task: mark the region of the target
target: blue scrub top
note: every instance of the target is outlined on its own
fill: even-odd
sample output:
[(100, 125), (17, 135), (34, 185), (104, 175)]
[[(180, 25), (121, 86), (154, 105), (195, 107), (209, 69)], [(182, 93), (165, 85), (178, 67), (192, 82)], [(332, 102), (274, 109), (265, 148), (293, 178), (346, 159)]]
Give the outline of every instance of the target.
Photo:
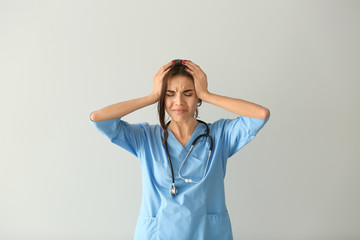
[[(134, 239), (139, 240), (155, 240), (184, 239), (228, 240), (233, 239), (231, 225), (225, 201), (224, 179), (226, 171), (227, 159), (238, 151), (252, 140), (270, 118), (262, 119), (240, 116), (235, 119), (221, 119), (213, 123), (208, 124), (214, 144), (204, 179), (199, 183), (187, 183), (179, 177), (178, 171), (195, 138), (206, 131), (206, 125), (199, 123), (187, 144), (183, 147), (178, 141), (170, 130), (167, 142), (174, 170), (175, 184), (179, 192), (175, 197), (170, 197), (169, 190), (172, 183), (171, 170), (163, 142), (163, 130), (159, 124), (151, 125), (145, 123), (131, 124), (119, 118), (95, 122), (90, 119), (91, 123), (113, 143), (125, 149), (136, 156), (140, 161), (142, 177), (142, 203), (136, 227)], [(208, 138), (201, 138), (196, 144), (181, 169), (181, 175), (185, 178), (189, 178), (198, 182), (203, 177), (209, 152), (210, 142)]]

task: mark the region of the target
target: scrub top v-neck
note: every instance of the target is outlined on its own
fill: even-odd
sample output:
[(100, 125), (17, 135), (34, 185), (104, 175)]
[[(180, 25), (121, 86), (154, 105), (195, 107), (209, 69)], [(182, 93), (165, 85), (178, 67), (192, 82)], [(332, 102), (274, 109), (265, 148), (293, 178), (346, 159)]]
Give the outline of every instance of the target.
[(190, 143), (190, 147), (192, 143), (199, 134), (197, 132), (198, 129), (202, 127), (199, 125), (203, 125), (203, 124), (199, 122), (195, 128), (191, 136), (185, 145), (183, 146), (175, 136), (174, 134), (168, 126), (168, 132), (170, 137), (171, 135), (174, 140), (175, 138), (175, 143), (176, 141), (178, 145), (181, 146), (181, 151), (184, 147), (185, 149)]
[[(199, 135), (205, 133), (206, 129), (204, 124), (199, 123), (185, 146), (178, 141), (171, 131), (169, 131), (168, 146), (174, 170), (175, 183), (180, 192), (174, 198), (169, 195), (169, 188), (172, 182), (171, 172), (162, 138), (163, 140), (163, 130), (159, 124), (151, 125), (147, 123), (130, 124), (119, 118), (99, 122), (89, 121), (115, 144), (125, 149), (139, 158), (142, 176), (142, 199), (140, 211), (136, 227), (134, 239), (138, 240), (142, 239), (151, 240), (185, 239), (228, 240), (233, 239), (230, 220), (225, 201), (224, 179), (226, 171), (227, 159), (251, 141), (270, 118), (260, 119), (240, 116), (235, 119), (221, 119), (209, 125), (211, 135), (214, 141), (213, 149), (204, 178), (200, 183), (187, 183), (178, 176), (178, 170), (194, 140)], [(210, 142), (205, 138), (201, 138), (192, 150), (181, 170), (181, 176), (197, 181), (201, 179), (204, 173)]]

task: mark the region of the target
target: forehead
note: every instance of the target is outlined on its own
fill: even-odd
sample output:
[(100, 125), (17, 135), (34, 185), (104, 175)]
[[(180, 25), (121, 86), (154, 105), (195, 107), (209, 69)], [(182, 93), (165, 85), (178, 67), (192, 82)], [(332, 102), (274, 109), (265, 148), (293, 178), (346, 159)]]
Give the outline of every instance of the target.
[(194, 84), (192, 79), (186, 76), (176, 75), (169, 79), (167, 85), (167, 89), (173, 89), (171, 90), (182, 89), (192, 89), (194, 88)]

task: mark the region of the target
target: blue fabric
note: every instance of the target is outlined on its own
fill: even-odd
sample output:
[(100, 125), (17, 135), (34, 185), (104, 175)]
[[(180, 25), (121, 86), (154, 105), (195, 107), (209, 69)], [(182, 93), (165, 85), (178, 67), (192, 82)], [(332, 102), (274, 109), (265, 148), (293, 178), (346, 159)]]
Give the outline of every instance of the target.
[[(130, 124), (120, 118), (96, 122), (89, 120), (97, 129), (115, 144), (125, 149), (139, 158), (142, 172), (142, 184), (143, 188), (141, 208), (135, 232), (134, 240), (155, 240), (184, 239), (228, 240), (233, 239), (230, 220), (225, 201), (224, 179), (226, 171), (227, 159), (237, 152), (255, 137), (258, 132), (270, 118), (260, 119), (240, 116), (234, 119), (221, 119), (213, 123), (209, 123), (210, 133), (214, 141), (213, 150), (208, 165), (205, 177), (200, 183), (187, 183), (179, 177), (178, 170), (190, 148), (193, 141), (198, 135), (205, 133), (206, 129), (205, 125), (199, 123), (187, 144), (183, 147), (169, 129), (168, 145), (175, 176), (175, 184), (180, 192), (173, 198), (169, 195), (169, 189), (172, 183), (171, 170), (168, 161), (165, 148), (162, 142), (163, 136), (163, 130), (160, 125), (150, 125), (146, 123)], [(190, 178), (196, 181), (201, 180), (205, 170), (210, 144), (208, 138), (201, 138), (196, 144), (187, 159), (181, 170), (181, 175), (185, 178)]]

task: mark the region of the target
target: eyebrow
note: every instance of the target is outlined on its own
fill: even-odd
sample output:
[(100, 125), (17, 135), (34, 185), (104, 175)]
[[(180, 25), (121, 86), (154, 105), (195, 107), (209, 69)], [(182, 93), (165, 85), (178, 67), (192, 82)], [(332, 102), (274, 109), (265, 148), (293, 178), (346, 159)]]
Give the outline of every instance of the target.
[[(191, 89), (186, 89), (188, 90), (184, 90), (183, 93), (185, 93), (190, 92), (195, 90)], [(175, 93), (175, 91), (170, 90), (166, 90), (166, 92), (173, 93)]]

